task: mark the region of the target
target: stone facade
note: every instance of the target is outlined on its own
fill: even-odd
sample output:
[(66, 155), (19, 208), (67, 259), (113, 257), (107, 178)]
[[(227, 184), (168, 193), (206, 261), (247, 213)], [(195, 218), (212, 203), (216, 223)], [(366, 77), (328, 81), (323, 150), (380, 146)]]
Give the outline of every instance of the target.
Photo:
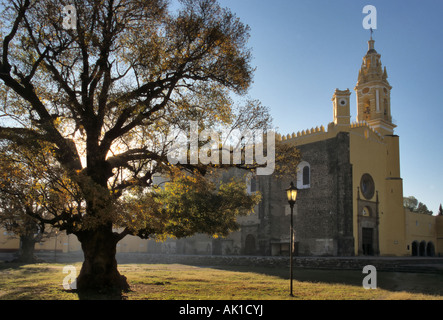
[[(303, 163), (309, 163), (309, 187), (300, 189), (294, 209), (295, 249), (295, 255), (312, 256), (352, 256), (354, 252), (353, 221), (352, 166), (350, 162), (349, 150), (350, 146), (349, 133), (343, 132), (329, 139), (303, 145), (298, 148), (302, 155)], [(290, 208), (287, 201), (285, 191), (291, 182), (278, 179), (273, 176), (256, 176), (250, 182), (250, 190), (261, 192), (262, 200), (250, 216), (239, 218), (240, 231), (232, 233), (225, 239), (214, 239), (201, 235), (177, 241), (177, 253), (181, 254), (248, 255), (273, 256), (288, 255), (290, 239)], [(231, 176), (245, 174), (236, 170), (232, 170), (224, 176), (225, 180)]]
[[(354, 249), (354, 244), (352, 224), (352, 166), (349, 160), (349, 134), (341, 133), (333, 138), (300, 146), (303, 161), (310, 164), (310, 184), (309, 188), (300, 189), (296, 204), (294, 208), (295, 254), (306, 256), (312, 255), (343, 256), (353, 255)], [(287, 255), (289, 251), (290, 235), (290, 209), (286, 199), (285, 189), (289, 187), (289, 182), (277, 179), (272, 176), (261, 176), (256, 178), (257, 190), (261, 193), (263, 198), (257, 209), (257, 219), (255, 224), (242, 223), (241, 230), (241, 241), (240, 245), (244, 254), (271, 255)], [(250, 249), (255, 247), (255, 251)]]
[(353, 254), (352, 209), (352, 167), (349, 156), (349, 134), (343, 132), (333, 138), (300, 146), (302, 159), (310, 164), (310, 187), (300, 190), (297, 203), (297, 212), (295, 222), (296, 236), (295, 240), (299, 243), (298, 248), (299, 253), (305, 255), (337, 255), (344, 256)]

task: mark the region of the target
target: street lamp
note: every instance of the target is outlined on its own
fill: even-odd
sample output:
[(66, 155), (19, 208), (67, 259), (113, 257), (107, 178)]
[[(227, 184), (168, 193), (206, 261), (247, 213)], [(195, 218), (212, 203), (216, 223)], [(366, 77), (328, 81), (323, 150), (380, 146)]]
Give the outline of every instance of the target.
[(293, 296), (293, 249), (294, 245), (293, 232), (293, 209), (296, 202), (296, 201), (298, 190), (291, 181), (290, 187), (286, 190), (287, 194), (287, 199), (291, 209), (290, 230), (290, 296)]
[(55, 233), (55, 237), (54, 252), (54, 261), (56, 264), (57, 254), (57, 240), (58, 230), (56, 230)]

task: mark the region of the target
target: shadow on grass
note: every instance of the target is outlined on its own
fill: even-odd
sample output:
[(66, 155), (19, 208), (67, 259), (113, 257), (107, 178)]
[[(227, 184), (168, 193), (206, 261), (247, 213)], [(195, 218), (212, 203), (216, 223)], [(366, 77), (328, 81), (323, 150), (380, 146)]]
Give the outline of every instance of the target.
[(41, 262), (32, 263), (18, 262), (0, 262), (0, 271), (3, 271), (9, 269), (16, 270), (23, 269), (22, 272), (24, 274), (29, 274), (50, 271), (51, 269), (47, 267), (43, 267), (39, 266), (38, 268), (28, 269), (26, 269), (22, 267), (36, 265)]
[[(429, 273), (386, 272), (377, 272), (377, 288), (395, 292), (399, 292), (403, 291), (413, 293), (417, 293), (443, 296), (443, 273), (437, 273), (433, 274)], [(369, 274), (363, 274), (362, 271), (354, 270), (309, 269), (305, 268), (294, 268), (293, 273), (293, 277), (294, 281), (317, 283), (340, 284), (362, 287), (364, 278)], [(290, 273), (289, 268), (277, 268), (254, 266), (211, 266), (210, 268), (240, 272), (249, 272), (279, 277), (289, 281)]]
[(113, 290), (101, 292), (93, 292), (95, 291), (84, 292), (76, 290), (62, 290), (68, 294), (72, 294), (78, 297), (79, 300), (127, 300), (127, 296), (124, 294), (127, 292), (118, 291), (120, 290)]
[[(377, 272), (377, 288), (387, 290), (393, 292), (408, 292), (413, 293), (443, 296), (443, 272), (437, 268), (435, 273), (424, 273), (380, 271)], [(219, 264), (210, 259), (208, 261), (202, 260), (195, 262), (187, 261), (181, 257), (181, 259), (171, 260), (168, 255), (163, 259), (160, 254), (152, 259), (150, 255), (145, 261), (144, 259), (128, 260), (123, 257), (119, 260), (119, 264), (130, 263), (163, 264), (179, 264), (199, 267), (242, 272), (250, 272), (278, 277), (289, 280), (289, 267), (279, 266), (242, 265), (236, 266)], [(341, 284), (362, 287), (364, 278), (368, 275), (362, 273), (362, 270), (354, 269), (314, 269), (295, 267), (293, 274), (295, 280), (305, 282), (335, 284)]]

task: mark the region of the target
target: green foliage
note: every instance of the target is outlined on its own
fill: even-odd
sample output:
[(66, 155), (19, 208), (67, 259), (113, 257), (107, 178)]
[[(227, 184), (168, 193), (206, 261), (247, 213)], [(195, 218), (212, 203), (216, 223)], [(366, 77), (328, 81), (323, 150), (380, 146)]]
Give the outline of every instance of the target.
[(162, 187), (157, 188), (151, 192), (140, 192), (127, 197), (121, 208), (125, 208), (126, 216), (122, 224), (131, 227), (138, 235), (144, 238), (150, 238), (163, 239), (168, 236), (173, 237), (186, 237), (198, 233), (204, 233), (214, 236), (225, 236), (238, 229), (237, 217), (251, 213), (260, 200), (260, 194), (247, 194), (244, 179), (232, 179), (226, 182), (203, 175), (196, 171), (192, 174), (184, 173), (177, 169), (173, 169), (170, 174), (169, 179)]
[(403, 201), (404, 207), (408, 209), (412, 212), (426, 214), (432, 215), (434, 211), (428, 210), (428, 209), (426, 205), (421, 202), (419, 202), (414, 196), (410, 196), (408, 197), (404, 197)]

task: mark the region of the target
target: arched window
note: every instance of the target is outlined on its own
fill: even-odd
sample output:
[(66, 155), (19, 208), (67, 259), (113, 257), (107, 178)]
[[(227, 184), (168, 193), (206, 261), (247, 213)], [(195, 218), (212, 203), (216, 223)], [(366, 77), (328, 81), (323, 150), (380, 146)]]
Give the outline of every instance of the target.
[(250, 195), (256, 192), (257, 190), (257, 177), (251, 173), (249, 173), (246, 177), (246, 178), (247, 193)]
[(303, 166), (303, 184), (304, 186), (309, 185), (310, 185), (310, 170), (309, 166), (305, 166), (304, 168)]
[(362, 215), (365, 216), (369, 217), (372, 216), (371, 211), (371, 209), (369, 207), (365, 206), (362, 211)]
[(419, 255), (418, 250), (419, 249), (418, 246), (419, 246), (417, 241), (413, 241), (412, 244), (412, 251), (411, 255), (413, 256), (417, 256)]
[(433, 243), (432, 242), (428, 242), (426, 246), (426, 254), (427, 256), (431, 256), (431, 257), (435, 256), (435, 248)]
[(257, 177), (255, 176), (253, 176), (251, 180), (251, 192), (254, 193), (257, 191)]
[(297, 188), (300, 189), (305, 189), (310, 188), (311, 180), (311, 169), (309, 163), (305, 161), (303, 161), (298, 165), (297, 170)]
[(256, 254), (256, 241), (254, 236), (250, 234), (249, 233), (246, 237), (245, 242), (245, 255), (252, 255)]
[(371, 104), (369, 99), (366, 99), (364, 102), (364, 107), (363, 111), (364, 115), (364, 120), (369, 121), (371, 117)]

